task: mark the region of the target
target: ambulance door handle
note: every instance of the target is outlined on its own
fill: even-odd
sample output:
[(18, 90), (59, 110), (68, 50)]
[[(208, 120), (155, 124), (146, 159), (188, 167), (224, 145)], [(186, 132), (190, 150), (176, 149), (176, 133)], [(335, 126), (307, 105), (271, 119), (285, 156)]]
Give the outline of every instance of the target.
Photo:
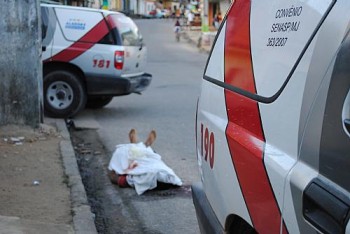
[(345, 99), (343, 106), (342, 115), (343, 127), (346, 132), (346, 133), (350, 138), (350, 88), (348, 92), (348, 93)]
[(350, 132), (350, 119), (345, 119), (344, 122), (344, 124), (349, 134)]
[(350, 201), (347, 196), (332, 188), (324, 182), (319, 179), (315, 179), (308, 185), (304, 192), (303, 197), (303, 216), (314, 226), (322, 233), (345, 233), (346, 226), (349, 220), (350, 212)]

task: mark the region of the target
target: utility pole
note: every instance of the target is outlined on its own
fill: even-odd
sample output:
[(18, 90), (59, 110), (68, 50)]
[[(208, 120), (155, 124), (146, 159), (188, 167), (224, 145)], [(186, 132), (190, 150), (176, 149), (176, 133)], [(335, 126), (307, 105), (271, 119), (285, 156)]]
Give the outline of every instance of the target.
[(17, 0), (0, 0), (0, 59), (0, 125), (16, 124), (19, 125), (28, 125), (36, 128), (42, 121), (42, 72), (41, 49), (41, 28), (39, 27), (40, 17), (40, 7), (39, 0), (31, 0), (27, 1)]

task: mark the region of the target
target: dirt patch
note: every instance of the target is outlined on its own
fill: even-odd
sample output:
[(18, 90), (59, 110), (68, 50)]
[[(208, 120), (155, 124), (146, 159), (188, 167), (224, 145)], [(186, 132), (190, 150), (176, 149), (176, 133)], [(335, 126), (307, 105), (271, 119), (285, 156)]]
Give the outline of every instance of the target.
[(28, 127), (16, 126), (6, 126), (0, 128), (0, 215), (5, 216), (14, 216), (30, 220), (35, 220), (41, 222), (59, 224), (71, 224), (72, 220), (70, 198), (70, 192), (67, 186), (67, 180), (64, 175), (59, 145), (61, 138), (53, 127), (46, 125), (42, 125), (38, 130), (34, 130)]

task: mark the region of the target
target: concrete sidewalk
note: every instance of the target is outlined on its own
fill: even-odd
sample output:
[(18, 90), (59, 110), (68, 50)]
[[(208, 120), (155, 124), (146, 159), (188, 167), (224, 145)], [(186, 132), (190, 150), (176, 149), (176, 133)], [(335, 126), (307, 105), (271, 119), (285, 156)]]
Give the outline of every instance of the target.
[[(94, 216), (91, 211), (80, 175), (67, 127), (63, 120), (45, 118), (44, 123), (39, 130), (31, 131), (19, 126), (6, 126), (0, 128), (0, 164), (2, 164), (0, 175), (2, 181), (0, 203), (0, 233), (22, 234), (59, 233), (89, 233), (93, 234), (97, 233), (94, 221)], [(24, 134), (16, 139), (13, 134)], [(34, 176), (41, 178), (33, 181)]]

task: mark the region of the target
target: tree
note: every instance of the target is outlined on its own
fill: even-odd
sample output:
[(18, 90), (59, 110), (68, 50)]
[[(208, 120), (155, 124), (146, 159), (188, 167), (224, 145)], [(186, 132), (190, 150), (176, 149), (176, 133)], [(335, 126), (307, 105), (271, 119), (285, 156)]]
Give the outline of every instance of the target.
[(1, 43), (0, 48), (0, 125), (15, 124), (37, 127), (42, 120), (42, 73), (41, 50), (41, 28), (39, 27), (40, 17), (40, 8), (39, 1), (33, 0), (26, 1), (12, 0), (0, 0), (0, 39)]

